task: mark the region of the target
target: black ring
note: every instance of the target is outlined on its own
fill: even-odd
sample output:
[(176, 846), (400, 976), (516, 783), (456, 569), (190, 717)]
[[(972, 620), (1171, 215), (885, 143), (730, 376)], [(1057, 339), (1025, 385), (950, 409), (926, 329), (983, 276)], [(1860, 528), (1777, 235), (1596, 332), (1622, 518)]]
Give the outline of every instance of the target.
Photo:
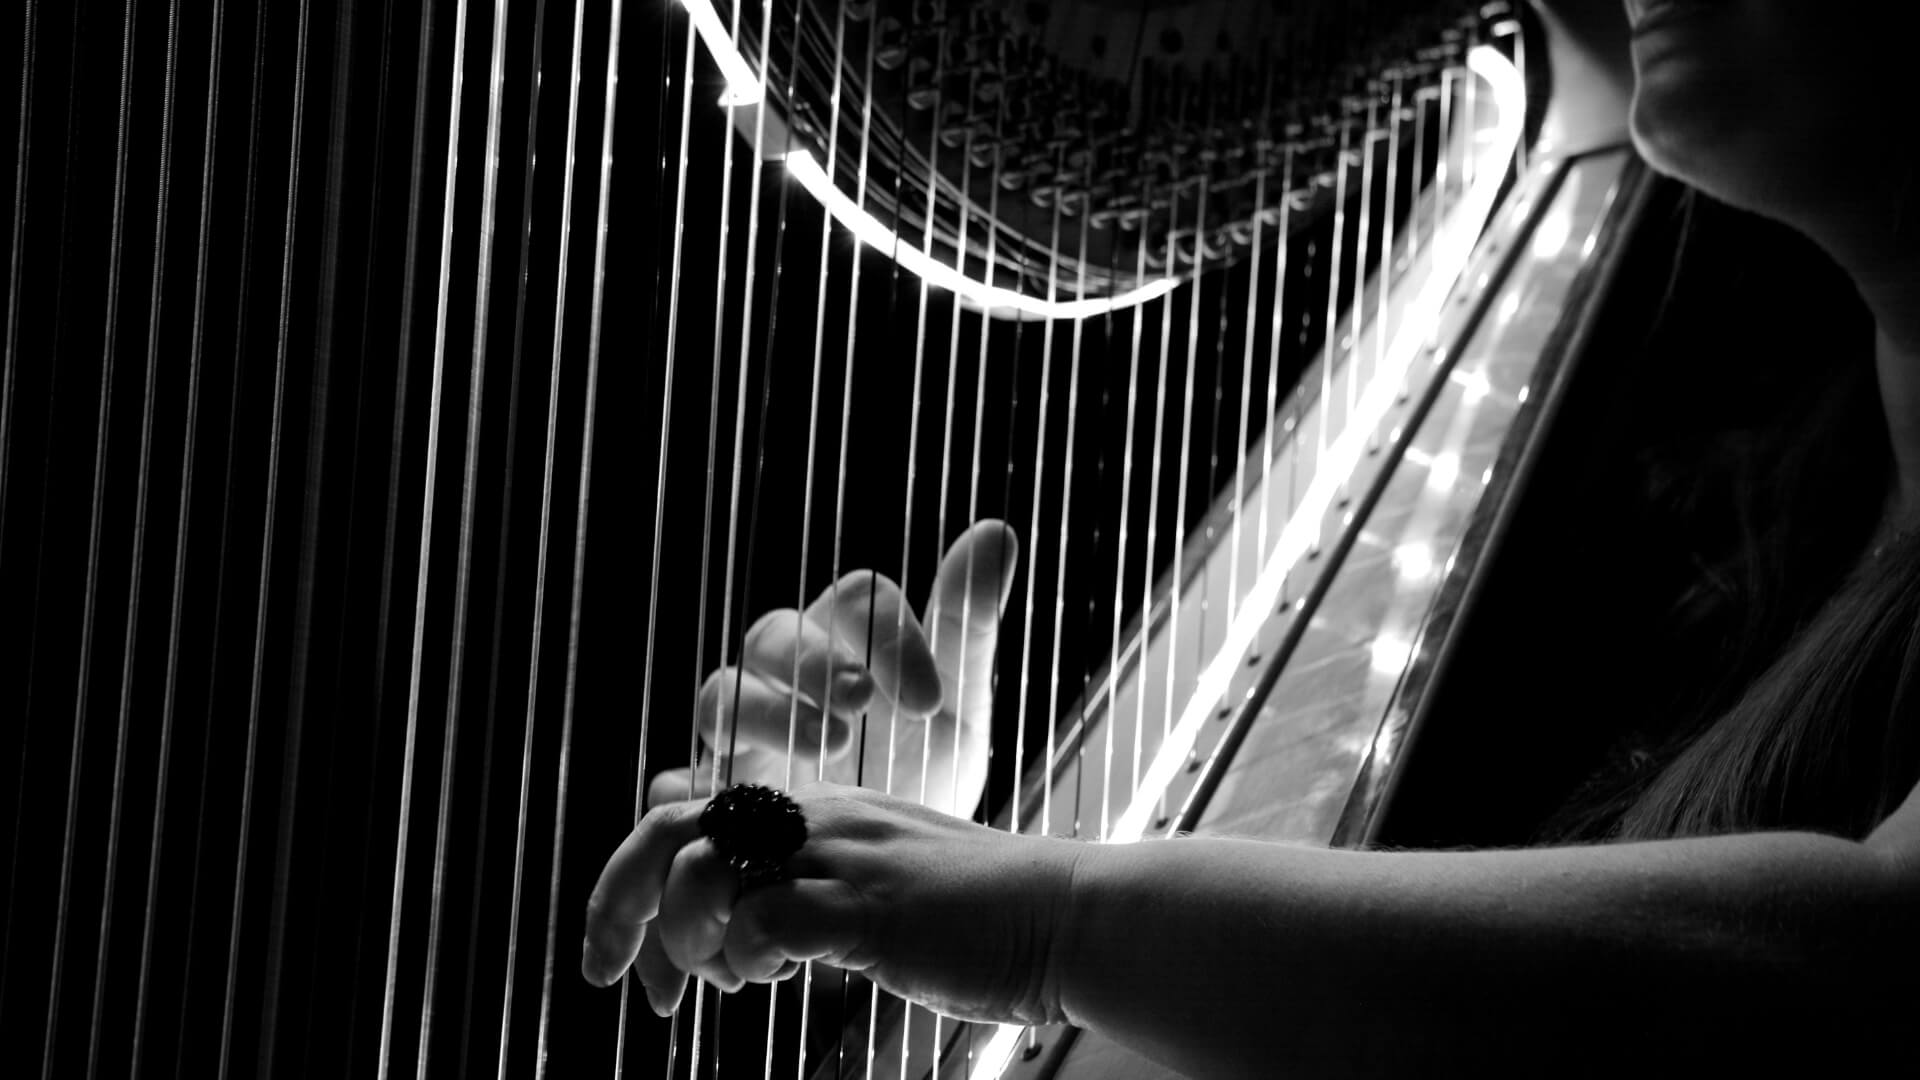
[(700, 814), (700, 831), (740, 875), (743, 885), (752, 886), (783, 877), (783, 863), (800, 849), (808, 836), (805, 818), (799, 806), (784, 792), (757, 784), (741, 782), (714, 796)]

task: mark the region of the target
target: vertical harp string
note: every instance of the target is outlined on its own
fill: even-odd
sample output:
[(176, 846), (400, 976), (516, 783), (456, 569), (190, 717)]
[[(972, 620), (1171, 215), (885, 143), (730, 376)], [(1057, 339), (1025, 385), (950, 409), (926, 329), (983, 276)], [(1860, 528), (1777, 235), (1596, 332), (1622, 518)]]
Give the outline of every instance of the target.
[[(218, 109), (218, 78), (226, 0), (214, 0), (211, 16), (207, 100), (205, 116), (188, 366), (188, 387), (182, 455), (179, 513), (176, 525), (173, 587), (169, 617), (169, 648), (165, 678), (163, 730), (171, 731), (180, 657), (180, 630), (185, 591), (185, 554), (194, 488), (193, 475), (199, 416), (201, 367), (204, 356), (205, 303)], [(164, 821), (165, 793), (163, 779), (157, 780), (155, 820), (149, 873), (146, 926), (143, 930), (142, 963), (132, 1045), (136, 1078), (146, 1015), (145, 1000), (152, 928)], [(204, 818), (208, 753), (211, 744), (212, 724), (206, 724), (203, 736), (200, 798), (197, 813), (188, 910), (195, 911), (200, 873), (200, 833)], [(180, 1011), (175, 1031), (185, 1032), (185, 1008), (192, 964), (186, 963), (178, 993)], [(195, 920), (189, 915), (184, 955), (191, 958)], [(164, 778), (169, 770), (170, 752), (163, 748), (158, 766), (159, 777)], [(186, 1039), (179, 1039), (176, 1052), (184, 1050)], [(213, 605), (216, 615), (220, 605), (217, 595)]]
[(579, 654), (594, 443), (597, 416), (598, 380), (604, 301), (619, 52), (623, 7), (622, 0), (611, 0), (605, 67), (603, 113), (587, 348), (581, 442), (564, 689), (554, 799), (554, 819), (535, 1074), (544, 1077), (547, 1060), (566, 819), (566, 811)]
[[(154, 805), (150, 830), (132, 1035), (129, 1045), (129, 1075), (137, 1080), (140, 1067), (140, 1046), (145, 1020), (165, 816), (168, 770), (171, 755), (180, 622), (185, 561), (184, 556), (191, 488), (192, 440), (198, 411), (199, 357), (197, 348), (189, 358), (187, 416), (173, 558), (173, 585), (170, 596), (168, 642), (157, 752)], [(131, 689), (141, 563), (143, 559), (154, 398), (159, 361), (159, 338), (173, 141), (174, 103), (177, 74), (178, 0), (169, 0), (159, 161), (157, 165), (154, 255), (149, 291), (146, 386), (143, 400), (139, 488), (127, 631), (124, 645), (120, 711), (120, 736), (116, 751), (116, 774), (122, 766), (131, 707)], [(97, 1039), (101, 1012), (107, 920), (103, 912), (102, 957), (97, 969), (92, 1036)], [(115, 779), (113, 830), (118, 833), (121, 783)], [(109, 883), (115, 861), (109, 845)], [(104, 894), (111, 900), (111, 884)]]
[[(918, 288), (904, 483), (904, 514), (899, 552), (899, 603), (895, 614), (894, 641), (902, 641), (905, 631), (911, 575), (921, 413), (923, 399), (926, 321), (929, 285), (922, 275)], [(943, 22), (937, 29), (933, 82), (936, 96), (929, 138), (922, 243), (922, 256), (931, 259), (935, 230), (939, 160), (940, 108), (937, 96), (945, 75), (946, 28)], [(889, 757), (886, 791), (893, 793), (903, 667), (898, 665), (894, 690), (894, 706), (889, 723)], [(921, 749), (918, 791), (911, 797), (924, 805), (928, 792), (933, 716), (920, 725)], [(907, 1080), (913, 1016), (917, 1006), (907, 1003), (902, 1012), (900, 1078)], [(895, 177), (905, 172), (907, 153), (905, 124), (900, 130), (900, 161)], [(934, 1017), (934, 1041), (937, 1048), (939, 1019)], [(894, 272), (897, 298), (898, 264)], [(903, 96), (910, 94), (903, 80)], [(896, 196), (896, 208), (905, 204)]]
[[(23, 235), (26, 217), (25, 196), (31, 151), (32, 87), (37, 55), (38, 0), (26, 0), (23, 10), (19, 101), (4, 351), (0, 358), (0, 549), (4, 548), (10, 474), (13, 402), (17, 368)], [(14, 825), (9, 829), (8, 882), (19, 882), (19, 857), (25, 790), (27, 755), (26, 718), (30, 717), (32, 659), (25, 664), (28, 673), (28, 688), (20, 712), (22, 723), (20, 758), (16, 771)], [(0, 1001), (4, 1001), (11, 970), (15, 898), (21, 890), (16, 887), (8, 889), (0, 935)]]
[[(23, 5), (23, 25), (20, 59), (20, 88), (16, 142), (14, 194), (12, 213), (4, 355), (0, 360), (0, 536), (4, 536), (10, 470), (11, 426), (17, 366), (23, 238), (26, 217), (25, 198), (31, 147), (32, 90), (37, 50), (37, 26), (38, 0), (27, 0)], [(7, 911), (10, 922), (12, 908), (10, 895)], [(17, 841), (10, 850), (17, 852)], [(10, 874), (9, 880), (19, 880)]]
[[(841, 394), (843, 405), (838, 435), (833, 514), (833, 536), (828, 607), (837, 612), (842, 572), (848, 456), (854, 378), (856, 369), (863, 250), (856, 241), (849, 256), (847, 338), (844, 354)], [(866, 46), (862, 72), (862, 95), (859, 146), (855, 170), (855, 202), (858, 209), (865, 210), (874, 100), (874, 73), (877, 33), (870, 21), (866, 34)], [(863, 710), (853, 736), (856, 759), (856, 787), (866, 783), (866, 751), (869, 711)], [(878, 993), (870, 995), (865, 1054), (869, 1074), (874, 1057), (879, 1001)], [(844, 1033), (849, 1007), (850, 981), (843, 977), (838, 1006), (837, 1028)], [(872, 604), (868, 605), (868, 639), (864, 662), (871, 667)], [(844, 1043), (836, 1045), (836, 1076), (844, 1066)], [(837, 179), (837, 161), (829, 161), (828, 180)], [(835, 81), (840, 82), (839, 70), (836, 66)], [(830, 629), (830, 646), (835, 631)]]
[(425, 659), (425, 627), (445, 366), (445, 336), (448, 313), (454, 208), (464, 64), (467, 0), (458, 0), (456, 11), (449, 95), (449, 115), (444, 180), (432, 370), (426, 452), (423, 469), (422, 519), (416, 571), (412, 644), (400, 798), (382, 1014), (379, 1079), (386, 1080), (392, 1063), (394, 1009), (397, 990), (400, 943), (420, 706), (419, 695)]
[[(1050, 650), (1048, 681), (1048, 729), (1051, 734), (1059, 729), (1060, 651), (1064, 637), (1065, 595), (1069, 525), (1074, 487), (1080, 366), (1086, 318), (1077, 316), (1072, 322), (1069, 356), (1060, 526), (1053, 583), (1053, 646)], [(1083, 199), (1080, 216), (1078, 249), (1076, 259), (1075, 299), (1083, 298), (1086, 291), (1088, 208)], [(1066, 156), (1063, 149), (1057, 164), (1054, 195), (1056, 228), (1053, 243), (1058, 247), (1058, 221), (1071, 195), (1064, 177)], [(1080, 827), (1080, 797), (1077, 789), (1074, 801), (1074, 824), (1076, 836)], [(1083, 754), (1076, 754), (1076, 787), (1083, 778)], [(1080, 698), (1081, 718), (1084, 722), (1084, 692)]]
[[(1033, 619), (1037, 573), (1039, 562), (1038, 542), (1041, 509), (1045, 487), (1045, 453), (1050, 415), (1054, 328), (1050, 318), (1042, 323), (1042, 360), (1039, 384), (1039, 408), (1034, 445), (1036, 462), (1028, 532), (1033, 548), (1028, 554), (1023, 616), (1023, 637), (1017, 727), (1023, 741), (1027, 723), (1033, 650)], [(1048, 249), (1046, 299), (1050, 304), (1056, 299), (1058, 250), (1060, 227), (1060, 203), (1054, 201)], [(1039, 834), (1048, 836), (1052, 830), (1052, 784), (1050, 774), (1041, 785), (1042, 804)], [(1050, 718), (1046, 728), (1043, 767), (1050, 770), (1055, 760), (1056, 733)], [(1053, 175), (1060, 171), (1057, 152)], [(1016, 771), (1024, 767), (1024, 760), (1016, 760)], [(1023, 744), (1016, 751), (1016, 758), (1022, 758)]]
[[(116, 132), (100, 394), (95, 433), (86, 565), (73, 727), (63, 825), (62, 854), (58, 882), (42, 1068), (43, 1080), (50, 1078), (54, 1059), (73, 864), (76, 857), (80, 786), (98, 590), (104, 488), (109, 441), (110, 400), (114, 380), (118, 306), (126, 193), (127, 143), (131, 96), (136, 0), (127, 0), (123, 17), (122, 48)], [(87, 1068), (90, 1075), (96, 1062), (91, 1038)]]
[[(773, 404), (774, 360), (792, 184), (781, 183), (776, 215), (773, 264), (767, 304), (767, 324), (760, 355), (761, 386), (742, 587), (742, 638), (735, 682), (733, 730), (730, 736), (730, 751), (737, 742), (741, 684), (746, 666), (745, 619), (751, 611), (752, 571), (758, 547), (769, 418)], [(796, 5), (792, 24), (785, 101), (792, 103), (799, 64), (801, 6)], [(771, 1080), (779, 992), (770, 990), (765, 1040), (764, 1067), (766, 1079)], [(770, 41), (773, 35), (772, 2), (768, 0), (763, 15), (761, 81), (770, 84)], [(798, 696), (790, 698), (788, 741), (783, 788), (792, 787), (792, 755), (796, 729)], [(768, 107), (763, 98), (756, 135), (756, 165), (764, 159), (764, 120)], [(783, 126), (782, 161), (793, 151), (792, 122)], [(743, 372), (745, 345), (751, 329), (751, 307), (743, 326)], [(797, 576), (804, 583), (806, 571), (804, 555)], [(796, 669), (799, 649), (796, 626)]]
[(487, 87), (487, 115), (482, 164), (482, 189), (475, 275), (469, 388), (455, 563), (454, 606), (450, 630), (447, 698), (441, 735), (442, 751), (428, 907), (427, 937), (423, 962), (416, 1074), (419, 1080), (427, 1080), (445, 895), (446, 864), (462, 695), (471, 576), (471, 559), (479, 455), (485, 395), (488, 323), (499, 172), (499, 144), (502, 119), (506, 29), (508, 0), (494, 0)]
[[(1268, 348), (1267, 423), (1263, 446), (1261, 489), (1257, 542), (1260, 561), (1263, 565), (1269, 552), (1270, 498), (1272, 472), (1278, 439), (1275, 428), (1280, 423), (1280, 362), (1285, 329), (1287, 281), (1290, 259), (1295, 146), (1291, 127), (1285, 132), (1278, 212), (1275, 280), (1271, 303), (1270, 335)], [(1290, 435), (1294, 431), (1295, 421), (1290, 417), (1278, 435)], [(1296, 461), (1299, 453), (1297, 444), (1292, 452)], [(1290, 512), (1292, 504), (1290, 496), (1287, 506)]]
[[(1323, 338), (1319, 403), (1320, 419), (1317, 431), (1316, 466), (1325, 459), (1330, 443), (1335, 362), (1340, 346), (1338, 299), (1343, 273), (1348, 155), (1350, 148), (1350, 126), (1341, 103), (1341, 113), (1334, 118), (1338, 131), (1334, 172), (1334, 207), (1329, 265), (1328, 294), (1322, 326)], [(1343, 505), (1348, 496), (1343, 482), (1338, 498)], [(1311, 550), (1317, 555), (1320, 543), (1316, 537)]]
[(1359, 398), (1360, 366), (1365, 356), (1359, 344), (1366, 313), (1366, 287), (1371, 246), (1375, 145), (1382, 133), (1376, 128), (1379, 88), (1370, 76), (1366, 82), (1366, 110), (1360, 146), (1363, 155), (1360, 185), (1360, 214), (1353, 274), (1354, 284), (1352, 298), (1347, 308), (1349, 330), (1345, 343), (1348, 370), (1346, 416), (1350, 420), (1357, 408)]
[[(507, 916), (507, 951), (499, 1011), (499, 1077), (507, 1077), (507, 1055), (513, 1034), (513, 985), (520, 946), (520, 907), (526, 882), (526, 851), (534, 758), (534, 719), (540, 698), (540, 657), (547, 607), (547, 553), (553, 541), (553, 472), (559, 437), (559, 411), (566, 311), (566, 264), (572, 253), (574, 210), (574, 149), (580, 128), (580, 39), (586, 15), (586, 0), (574, 0), (574, 27), (566, 87), (566, 151), (561, 159), (561, 211), (553, 269), (553, 348), (547, 369), (547, 433), (540, 474), (540, 536), (534, 557), (534, 621), (528, 633), (528, 664), (526, 668), (526, 717), (520, 743), (520, 786), (513, 844), (513, 895)], [(535, 1067), (545, 1068), (545, 977), (541, 991), (540, 1050)], [(554, 797), (556, 806), (564, 793), (564, 784)], [(559, 868), (559, 851), (555, 851), (552, 864)], [(562, 724), (572, 721), (570, 708)]]
[[(1228, 625), (1236, 620), (1240, 600), (1239, 579), (1242, 518), (1241, 508), (1246, 496), (1246, 464), (1256, 337), (1255, 318), (1262, 265), (1264, 224), (1269, 166), (1268, 156), (1273, 92), (1271, 68), (1264, 76), (1263, 101), (1256, 142), (1255, 193), (1250, 262), (1243, 329), (1242, 370), (1237, 437), (1233, 447), (1235, 467), (1229, 542)], [(1264, 562), (1264, 551), (1258, 551), (1255, 560), (1256, 567)]]
[(1383, 237), (1378, 274), (1377, 309), (1374, 323), (1376, 344), (1374, 368), (1377, 373), (1384, 365), (1390, 332), (1390, 299), (1397, 270), (1395, 255), (1401, 127), (1403, 100), (1403, 74), (1397, 69), (1391, 73), (1392, 86), (1389, 102), (1387, 168), (1385, 184), (1385, 215), (1382, 223)]
[[(263, 692), (267, 618), (287, 364), (292, 257), (305, 80), (305, 60), (308, 7), (301, 4), (294, 76), (294, 112), (288, 162), (287, 209), (282, 241), (281, 287), (278, 310), (273, 399), (265, 503), (248, 706), (248, 734), (237, 845), (232, 927), (230, 933), (219, 1075), (224, 1079), (233, 1053), (231, 1027), (238, 991), (237, 972), (253, 798), (261, 696)], [(260, 65), (257, 51), (254, 83), (256, 135), (259, 118)], [(256, 38), (257, 50), (263, 41)]]
[[(1146, 549), (1142, 575), (1143, 630), (1150, 620), (1156, 562), (1159, 551), (1160, 494), (1166, 439), (1166, 410), (1173, 320), (1173, 290), (1169, 289), (1161, 303), (1151, 459), (1149, 478)], [(1164, 259), (1165, 274), (1169, 279), (1178, 277), (1176, 237), (1181, 192), (1178, 176), (1169, 184)], [(1128, 791), (1138, 791), (1140, 784), (1140, 763), (1145, 754), (1141, 735), (1146, 723), (1148, 682), (1144, 665), (1136, 696), (1134, 772)], [(1164, 693), (1171, 699), (1172, 664), (1161, 676), (1169, 684)], [(1151, 219), (1151, 201), (1142, 222), (1143, 238)], [(1163, 716), (1163, 739), (1171, 725), (1170, 714)], [(1109, 807), (1103, 805), (1103, 821), (1109, 820)], [(1171, 607), (1177, 615), (1177, 602)], [(1174, 577), (1179, 576), (1176, 562)]]
[[(721, 606), (721, 646), (723, 663), (730, 651), (735, 661), (730, 673), (733, 688), (724, 746), (715, 738), (713, 791), (730, 782), (737, 749), (741, 697), (745, 672), (751, 596), (752, 562), (771, 387), (770, 347), (777, 316), (779, 261), (777, 254), (768, 308), (767, 349), (762, 352), (762, 392), (757, 421), (756, 456), (753, 491), (749, 497), (745, 558), (741, 559), (740, 513), (743, 494), (747, 397), (750, 377), (764, 169), (766, 121), (772, 103), (764, 96), (755, 107), (748, 201), (748, 219), (738, 348), (725, 560)], [(770, 84), (770, 49), (773, 26), (773, 0), (762, 0), (757, 75), (763, 85)], [(714, 1067), (718, 1072), (723, 999), (716, 999), (714, 1010)], [(780, 203), (776, 249), (784, 235), (785, 198)], [(691, 1067), (697, 1070), (701, 1061), (697, 1041)], [(736, 576), (740, 595), (737, 607), (734, 602)], [(736, 613), (738, 617), (738, 640), (734, 641)], [(724, 294), (721, 290), (718, 301), (724, 309)]]
[[(688, 799), (696, 797), (699, 790), (703, 688), (706, 680), (706, 643), (713, 543), (713, 517), (718, 449), (733, 178), (735, 98), (730, 94), (724, 99), (726, 128), (722, 136), (722, 158), (715, 276), (705, 482), (703, 501), (700, 569), (696, 608), (695, 653), (693, 669), (695, 720), (689, 727), (688, 766)], [(697, 1072), (700, 1059), (706, 1000), (706, 982), (694, 980), (693, 1007), (690, 1011), (690, 1069)], [(708, 791), (716, 789), (720, 780), (721, 702), (716, 696), (711, 743), (715, 748)], [(740, 0), (734, 0), (730, 32), (733, 48), (738, 51), (742, 15)], [(679, 1053), (677, 1030), (669, 1045), (668, 1074), (672, 1074)], [(730, 591), (730, 578), (723, 586), (723, 593)], [(721, 637), (724, 654), (726, 632)]]
[[(650, 740), (661, 571), (672, 412), (675, 391), (688, 166), (688, 154), (696, 32), (689, 18), (684, 33), (677, 159), (675, 163), (675, 194), (672, 210), (672, 248), (665, 279), (668, 291), (667, 322), (660, 360), (664, 367), (660, 413), (660, 434), (655, 481), (656, 497), (652, 524), (647, 616), (643, 653), (639, 732), (637, 742), (633, 815), (636, 826), (643, 812), (647, 788), (648, 747)], [(659, 134), (661, 175), (667, 171), (666, 106), (672, 90), (672, 69), (667, 67), (666, 53), (670, 40), (671, 17), (662, 31), (663, 79)], [(616, 1024), (615, 1076), (624, 1072), (627, 1022), (631, 981), (622, 978)], [(653, 294), (656, 307), (662, 281), (657, 265)], [(670, 1038), (677, 1035), (677, 1026), (670, 1026)]]
[[(507, 602), (519, 439), (529, 275), (532, 258), (532, 234), (547, 0), (534, 0), (533, 31), (529, 42), (524, 155), (518, 255), (515, 282), (505, 441), (502, 457), (504, 467), (492, 603), (493, 622), (489, 644), (486, 699), (480, 764), (478, 820), (472, 835), (487, 838), (492, 825), (494, 757), (507, 622), (503, 615)], [(480, 983), (483, 901), (487, 896), (487, 842), (476, 844), (469, 915), (457, 1076), (470, 1076), (475, 993)], [(664, 113), (668, 95), (662, 92), (660, 107)], [(662, 34), (663, 66), (668, 35)]]
[[(1175, 482), (1178, 492), (1174, 521), (1167, 675), (1164, 686), (1162, 745), (1170, 737), (1175, 699), (1175, 675), (1180, 645), (1180, 623), (1184, 578), (1184, 540), (1190, 490), (1188, 481), (1195, 411), (1195, 369), (1197, 365), (1198, 334), (1207, 248), (1206, 231), (1211, 178), (1203, 163), (1198, 183), (1193, 267), (1189, 299), (1185, 354), (1181, 438)], [(1165, 793), (1160, 793), (1158, 819), (1166, 816)], [(1204, 640), (1196, 641), (1196, 649), (1204, 649)], [(1202, 653), (1200, 666), (1205, 667)]]
[[(830, 214), (822, 213), (818, 242), (817, 279), (805, 458), (796, 611), (802, 621), (808, 608), (809, 576), (814, 509), (814, 472), (816, 468), (833, 219)], [(833, 46), (830, 68), (832, 85), (828, 105), (828, 134), (824, 157), (824, 171), (829, 183), (837, 183), (841, 105), (845, 54), (846, 0), (836, 0)], [(806, 1033), (812, 1012), (814, 965), (810, 959), (803, 964), (799, 1023), (803, 1036), (796, 1052), (795, 1075), (805, 1072)], [(822, 722), (813, 780), (823, 780), (833, 714), (832, 679), (827, 679), (819, 706)], [(792, 109), (794, 79), (799, 67), (800, 5), (796, 5), (787, 99)], [(795, 751), (798, 699), (796, 691), (789, 713), (788, 788), (792, 786), (791, 760)], [(838, 623), (829, 605), (827, 653), (831, 657), (837, 650)], [(771, 1076), (773, 1004), (780, 990), (776, 988), (769, 992), (770, 999), (767, 1076)], [(796, 646), (789, 685), (798, 688), (801, 652)], [(829, 588), (837, 599), (837, 565)]]
[[(416, 60), (412, 132), (410, 143), (405, 240), (401, 263), (395, 357), (393, 418), (389, 443), (385, 506), (399, 506), (404, 472), (417, 272), (421, 244), (422, 192), (427, 173), (427, 119), (431, 88), (429, 69), (433, 40), (434, 0), (427, 0), (421, 7)], [(379, 593), (370, 699), (376, 712), (376, 733), (383, 731), (385, 723), (390, 640), (395, 592), (395, 572), (400, 552), (399, 513), (389, 512), (383, 518)], [(374, 889), (373, 844), (366, 844), (359, 865), (359, 887), (352, 971), (359, 972), (368, 937), (368, 920), (373, 908), (369, 890)], [(390, 962), (383, 971), (380, 1071), (383, 1077), (387, 1059), (387, 1016), (390, 1011), (394, 969)], [(371, 837), (376, 827), (376, 800), (368, 798), (363, 814), (362, 834)], [(352, 1060), (359, 1031), (356, 1014), (350, 1014), (345, 1039), (347, 1060)], [(369, 757), (369, 777), (377, 782), (383, 762), (377, 735)], [(411, 763), (410, 748), (402, 761), (404, 786)], [(227, 468), (231, 472), (231, 435)], [(238, 383), (236, 379), (234, 402), (237, 411)]]
[[(570, 53), (566, 137), (561, 169), (561, 197), (557, 227), (554, 293), (538, 536), (535, 555), (527, 687), (517, 806), (514, 865), (503, 973), (501, 1028), (496, 1075), (505, 1080), (509, 1056), (530, 815), (532, 759), (545, 624), (548, 558), (552, 539), (552, 508), (558, 434), (558, 415), (571, 244), (571, 230), (585, 0), (575, 0)], [(542, 1028), (544, 1032), (544, 990)]]

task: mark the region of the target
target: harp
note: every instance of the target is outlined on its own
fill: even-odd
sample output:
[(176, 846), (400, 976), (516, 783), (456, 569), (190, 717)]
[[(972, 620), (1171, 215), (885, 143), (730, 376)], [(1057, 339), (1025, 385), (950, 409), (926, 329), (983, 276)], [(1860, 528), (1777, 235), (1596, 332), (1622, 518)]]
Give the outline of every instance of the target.
[(1509, 3), (587, 3), (583, 0), (27, 3), (7, 51), (18, 56), (0, 459), (0, 608), (29, 644), (4, 659), (11, 824), (0, 1026), (43, 1075), (1116, 1075), (1123, 1053), (1092, 1035), (961, 1026), (817, 972), (774, 994), (694, 995), (671, 1024), (626, 993), (591, 994), (572, 973), (581, 902), (604, 853), (635, 817), (645, 775), (698, 756), (690, 700), (759, 609), (799, 605), (846, 569), (882, 569), (918, 599), (947, 540), (976, 516), (1005, 516), (1027, 554), (1001, 643), (985, 820), (1115, 842), (1195, 828), (1357, 844), (1376, 834), (1406, 741), (1607, 289), (1646, 186), (1622, 150), (1540, 145), (1545, 35)]

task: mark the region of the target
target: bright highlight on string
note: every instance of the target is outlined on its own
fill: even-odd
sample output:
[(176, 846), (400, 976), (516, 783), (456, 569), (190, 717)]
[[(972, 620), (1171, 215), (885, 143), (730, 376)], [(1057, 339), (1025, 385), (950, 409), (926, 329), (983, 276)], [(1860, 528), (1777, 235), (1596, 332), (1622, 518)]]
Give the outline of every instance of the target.
[(1015, 313), (1039, 319), (1071, 320), (1082, 319), (1141, 304), (1171, 292), (1178, 284), (1177, 279), (1168, 278), (1110, 297), (1062, 301), (1044, 300), (974, 279), (930, 256), (916, 245), (903, 242), (899, 236), (841, 192), (811, 155), (795, 151), (784, 158), (790, 175), (822, 205), (836, 221), (851, 232), (859, 242), (887, 253), (900, 267), (932, 286), (944, 289), (988, 313)]
[[(1140, 841), (1170, 782), (1184, 763), (1209, 715), (1225, 695), (1230, 682), (1270, 611), (1276, 607), (1282, 582), (1314, 540), (1329, 503), (1350, 477), (1365, 449), (1367, 437), (1397, 399), (1397, 387), (1425, 342), (1426, 334), (1464, 272), (1504, 180), (1503, 169), (1483, 171), (1460, 204), (1444, 241), (1435, 246), (1433, 272), (1403, 318), (1384, 362), (1374, 374), (1350, 421), (1317, 470), (1301, 502), (1283, 528), (1275, 549), (1239, 609), (1218, 651), (1203, 671), (1174, 728), (1162, 744), (1127, 809), (1105, 842), (1118, 843)], [(1487, 140), (1495, 161), (1507, 160), (1518, 150), (1525, 111), (1525, 85), (1514, 65), (1494, 47), (1481, 46), (1468, 53), (1468, 68), (1489, 84), (1499, 114), (1493, 138)], [(1013, 1059), (1025, 1027), (1000, 1024), (978, 1056), (969, 1080), (998, 1080)], [(1373, 662), (1400, 670), (1411, 655), (1411, 644), (1395, 642), (1374, 651)]]
[(735, 45), (730, 32), (709, 0), (681, 0), (688, 11), (695, 29), (727, 80), (727, 89), (719, 103), (728, 106), (746, 106), (758, 103), (764, 99), (764, 84)]

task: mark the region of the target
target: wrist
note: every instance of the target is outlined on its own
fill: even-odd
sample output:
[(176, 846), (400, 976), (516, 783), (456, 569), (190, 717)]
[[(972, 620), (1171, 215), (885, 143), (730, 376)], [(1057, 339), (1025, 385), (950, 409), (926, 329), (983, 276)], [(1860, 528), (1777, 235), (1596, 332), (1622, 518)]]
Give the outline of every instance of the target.
[(1102, 968), (1101, 958), (1090, 954), (1106, 936), (1095, 929), (1104, 917), (1103, 882), (1111, 870), (1115, 848), (1106, 844), (1062, 840), (1065, 871), (1062, 887), (1053, 908), (1053, 929), (1046, 961), (1045, 998), (1052, 1020), (1086, 1028), (1086, 1012), (1080, 1007), (1088, 974)]

